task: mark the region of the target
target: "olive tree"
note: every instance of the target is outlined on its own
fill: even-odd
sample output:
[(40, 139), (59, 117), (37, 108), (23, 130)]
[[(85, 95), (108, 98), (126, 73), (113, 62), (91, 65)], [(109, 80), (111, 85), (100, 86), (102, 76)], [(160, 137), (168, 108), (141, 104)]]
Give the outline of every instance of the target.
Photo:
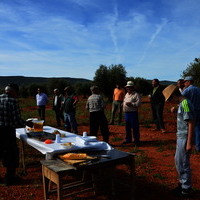
[(112, 65), (108, 67), (104, 65), (100, 65), (98, 69), (96, 71), (94, 78), (94, 84), (95, 84), (99, 87), (101, 92), (111, 101), (112, 100), (113, 90), (115, 88), (116, 84), (121, 84), (119, 85), (124, 86), (126, 82), (126, 71), (122, 64), (118, 64), (120, 65)]
[(182, 75), (181, 75), (183, 78), (187, 76), (193, 76), (194, 80), (195, 80), (195, 84), (198, 86), (200, 86), (200, 60), (199, 58), (195, 58), (193, 62), (191, 62), (185, 70), (184, 70)]

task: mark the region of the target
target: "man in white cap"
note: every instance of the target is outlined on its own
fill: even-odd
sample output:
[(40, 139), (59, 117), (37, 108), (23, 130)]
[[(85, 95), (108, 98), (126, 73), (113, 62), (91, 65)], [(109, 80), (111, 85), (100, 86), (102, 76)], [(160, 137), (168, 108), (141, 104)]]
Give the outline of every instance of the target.
[[(127, 91), (123, 103), (123, 110), (125, 114), (125, 120), (126, 126), (125, 124), (126, 132), (126, 137), (124, 142), (122, 143), (125, 144), (132, 143), (132, 138), (134, 138), (134, 143), (136, 146), (140, 144), (140, 132), (139, 128), (138, 109), (139, 104), (140, 106), (141, 101), (140, 96), (135, 90), (134, 82), (130, 81), (128, 81), (126, 86), (125, 87)], [(133, 132), (132, 134), (132, 130), (133, 128)]]
[(176, 148), (175, 161), (176, 169), (178, 173), (179, 184), (178, 185), (173, 191), (176, 195), (185, 197), (189, 197), (191, 195), (192, 189), (191, 177), (190, 158), (191, 153), (194, 134), (194, 118), (192, 106), (189, 100), (182, 96), (177, 86), (176, 86), (172, 84), (163, 90), (163, 91), (166, 101), (168, 101), (179, 105), (177, 113), (177, 143)]
[(195, 142), (196, 150), (200, 152), (200, 88), (197, 87), (192, 84), (194, 84), (194, 80), (192, 76), (188, 76), (184, 78), (184, 82), (185, 88), (182, 93), (183, 96), (190, 100), (192, 104), (194, 109), (195, 125)]

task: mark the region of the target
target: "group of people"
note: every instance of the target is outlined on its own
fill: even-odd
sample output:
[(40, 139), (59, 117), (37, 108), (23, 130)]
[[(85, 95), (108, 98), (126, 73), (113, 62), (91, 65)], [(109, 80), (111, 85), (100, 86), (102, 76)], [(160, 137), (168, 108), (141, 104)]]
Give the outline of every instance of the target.
[[(62, 94), (58, 88), (55, 88), (53, 92), (54, 92), (52, 108), (55, 112), (56, 119), (57, 125), (59, 128), (61, 126), (61, 122), (63, 122), (65, 127), (68, 132), (78, 133), (76, 117), (75, 116), (76, 105), (79, 100), (78, 96), (75, 95), (73, 90), (71, 86), (67, 86), (64, 90), (64, 95)], [(41, 88), (38, 88), (38, 92), (36, 95), (36, 103), (37, 105), (39, 118), (42, 120), (45, 120), (45, 112), (46, 106), (48, 102), (48, 98), (46, 94), (42, 92)]]
[[(173, 112), (177, 111), (177, 145), (175, 157), (176, 168), (178, 172), (180, 184), (176, 189), (179, 193), (188, 195), (191, 191), (192, 186), (191, 183), (190, 157), (193, 140), (194, 140), (197, 151), (200, 151), (200, 88), (193, 85), (194, 81), (192, 77), (188, 77), (177, 81), (177, 85), (170, 85), (164, 89), (160, 84), (158, 79), (152, 79), (152, 90), (150, 98), (153, 120), (155, 124), (155, 130), (159, 130), (163, 133), (166, 132), (163, 120), (163, 113), (164, 105), (166, 101), (174, 102), (178, 105), (178, 109), (172, 108), (171, 111)], [(122, 113), (124, 113), (125, 127), (126, 136), (123, 144), (134, 143), (136, 145), (140, 145), (140, 136), (138, 110), (141, 103), (140, 95), (136, 91), (134, 81), (128, 81), (125, 87), (125, 91), (118, 83), (113, 93), (113, 99), (110, 123), (109, 124), (104, 112), (105, 104), (103, 98), (100, 94), (98, 86), (91, 86), (91, 94), (87, 100), (86, 107), (90, 114), (89, 115), (90, 135), (97, 136), (99, 127), (104, 141), (109, 143), (109, 125), (114, 124), (116, 113), (118, 114), (118, 123), (120, 124), (122, 120)], [(18, 150), (16, 142), (15, 128), (25, 126), (25, 122), (21, 117), (18, 101), (16, 99), (20, 88), (15, 84), (10, 84), (6, 86), (4, 94), (0, 95), (0, 132), (1, 136), (0, 145), (0, 158), (6, 168), (5, 180), (7, 185), (14, 184), (16, 181), (15, 171), (19, 161), (18, 154)], [(79, 100), (77, 96), (74, 93), (73, 89), (69, 86), (64, 89), (65, 94), (63, 96), (58, 88), (54, 89), (53, 103), (52, 107), (55, 112), (57, 124), (60, 127), (63, 120), (67, 131), (71, 132), (78, 133), (76, 117), (75, 118), (76, 105)], [(38, 87), (36, 98), (38, 113), (41, 119), (45, 120), (45, 110), (48, 99), (47, 95)]]

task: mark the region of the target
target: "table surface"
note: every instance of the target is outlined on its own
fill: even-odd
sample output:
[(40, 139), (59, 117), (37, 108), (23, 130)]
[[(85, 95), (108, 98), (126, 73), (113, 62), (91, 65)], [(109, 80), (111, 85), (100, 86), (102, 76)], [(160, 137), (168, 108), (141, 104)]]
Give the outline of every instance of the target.
[[(51, 159), (55, 155), (53, 154), (68, 152), (79, 150), (85, 150), (89, 149), (90, 151), (109, 150), (113, 149), (110, 145), (105, 142), (101, 141), (87, 142), (86, 139), (79, 135), (68, 132), (49, 126), (44, 126), (43, 131), (50, 133), (54, 133), (54, 130), (58, 130), (60, 133), (65, 135), (65, 137), (61, 139), (61, 143), (56, 143), (55, 141), (51, 144), (46, 144), (43, 142), (27, 136), (27, 132), (25, 128), (20, 128), (16, 129), (16, 137), (34, 148), (43, 154), (46, 154), (46, 159)], [(68, 149), (63, 148), (61, 144), (66, 142), (70, 142), (74, 144), (73, 145), (72, 148)]]
[[(89, 163), (85, 165), (81, 165), (73, 166), (63, 161), (58, 159), (52, 160), (42, 160), (41, 163), (52, 170), (57, 173), (62, 173), (63, 171), (67, 171), (71, 170), (85, 168), (83, 169), (90, 168), (96, 168), (97, 165), (99, 169), (100, 168), (111, 164), (114, 165), (128, 163), (134, 162), (134, 155), (126, 152), (122, 152), (122, 151), (115, 149), (111, 149), (113, 150), (94, 151), (85, 150), (81, 151), (75, 151), (78, 152), (88, 152), (86, 153), (90, 156), (99, 156), (99, 159), (93, 162)], [(107, 158), (103, 156), (108, 156), (108, 158)]]

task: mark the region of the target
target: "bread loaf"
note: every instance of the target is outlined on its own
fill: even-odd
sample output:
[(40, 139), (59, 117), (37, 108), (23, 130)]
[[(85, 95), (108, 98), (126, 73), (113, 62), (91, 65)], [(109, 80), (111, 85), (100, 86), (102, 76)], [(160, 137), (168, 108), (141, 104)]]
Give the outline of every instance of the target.
[(83, 159), (87, 159), (87, 154), (85, 153), (69, 153), (65, 154), (61, 156), (60, 155), (61, 159), (76, 160)]

